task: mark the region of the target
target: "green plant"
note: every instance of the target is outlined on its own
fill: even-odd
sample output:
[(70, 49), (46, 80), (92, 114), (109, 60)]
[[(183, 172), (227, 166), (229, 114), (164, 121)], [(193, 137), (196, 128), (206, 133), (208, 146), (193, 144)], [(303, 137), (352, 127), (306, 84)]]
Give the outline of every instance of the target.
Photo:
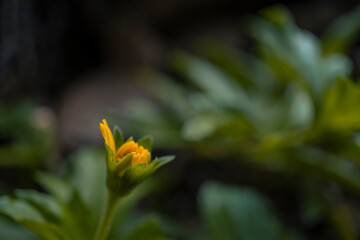
[(274, 210), (268, 200), (261, 194), (249, 188), (240, 188), (232, 186), (227, 186), (217, 182), (206, 182), (200, 189), (198, 196), (198, 204), (202, 218), (204, 219), (206, 230), (204, 234), (204, 239), (224, 240), (237, 239), (255, 240), (260, 239), (276, 240), (283, 239), (301, 239), (299, 235), (294, 233), (285, 231), (283, 226), (274, 212)]
[[(180, 84), (169, 76), (147, 69), (140, 76), (144, 85), (154, 97), (154, 103), (137, 102), (127, 119), (121, 119), (122, 123), (139, 134), (147, 131), (152, 134), (166, 147), (181, 147), (194, 150), (206, 159), (219, 159), (234, 158), (245, 160), (267, 169), (290, 171), (303, 174), (310, 174), (334, 181), (353, 192), (360, 194), (360, 177), (358, 169), (360, 161), (360, 152), (358, 132), (360, 128), (360, 86), (351, 80), (352, 64), (345, 54), (349, 51), (360, 31), (360, 24), (356, 20), (360, 14), (360, 7), (337, 20), (326, 30), (323, 39), (319, 39), (310, 32), (300, 29), (295, 25), (292, 15), (282, 6), (274, 6), (261, 11), (260, 16), (251, 18), (247, 26), (256, 47), (249, 52), (231, 48), (209, 40), (202, 41), (193, 48), (192, 53), (178, 50), (173, 52), (170, 57), (169, 65), (173, 76), (187, 81), (187, 84)], [(336, 34), (338, 30), (344, 35)]]
[[(89, 147), (78, 151), (73, 158), (70, 166), (66, 168), (62, 177), (42, 172), (36, 174), (35, 179), (47, 193), (40, 192), (35, 190), (16, 190), (14, 196), (0, 196), (1, 226), (10, 226), (0, 233), (0, 239), (45, 239), (49, 240), (68, 239), (92, 239), (95, 235), (96, 226), (106, 199), (106, 165), (103, 160), (104, 152)], [(113, 227), (108, 226), (110, 238), (119, 240), (148, 239), (157, 240), (164, 239), (162, 223), (160, 217), (154, 214), (141, 215), (132, 210), (135, 203), (155, 188), (156, 184), (150, 180), (139, 186), (120, 202), (113, 212)], [(32, 231), (35, 235), (24, 229), (21, 225)], [(16, 221), (19, 225), (14, 224)]]

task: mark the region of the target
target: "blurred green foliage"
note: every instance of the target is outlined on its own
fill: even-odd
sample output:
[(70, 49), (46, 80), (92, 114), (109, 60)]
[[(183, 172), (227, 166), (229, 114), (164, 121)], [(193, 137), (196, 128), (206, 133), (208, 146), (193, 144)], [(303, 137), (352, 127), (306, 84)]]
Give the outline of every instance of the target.
[[(0, 231), (0, 239), (40, 239), (36, 236), (49, 240), (66, 239), (92, 239), (106, 197), (106, 190), (105, 183), (106, 171), (104, 161), (104, 152), (95, 149), (88, 148), (77, 151), (70, 164), (62, 177), (40, 172), (36, 175), (36, 181), (49, 193), (44, 193), (33, 190), (16, 190), (14, 196), (0, 196), (0, 212), (9, 218), (0, 218), (1, 226), (9, 226), (8, 230)], [(163, 240), (163, 225), (160, 218), (154, 214), (141, 215), (132, 210), (137, 201), (154, 189), (155, 185), (152, 181), (147, 181), (121, 202), (117, 210), (110, 235), (111, 239), (127, 240), (140, 239)], [(31, 234), (19, 225), (14, 225), (14, 221), (34, 232), (37, 236)]]
[[(262, 10), (259, 15), (250, 19), (246, 26), (249, 34), (254, 44), (249, 51), (240, 50), (209, 40), (203, 40), (197, 43), (191, 51), (175, 50), (169, 57), (168, 75), (149, 69), (143, 70), (140, 76), (145, 87), (153, 96), (153, 102), (136, 100), (129, 107), (128, 118), (120, 120), (122, 127), (137, 135), (152, 134), (162, 148), (179, 148), (192, 153), (203, 160), (222, 161), (243, 161), (274, 174), (274, 180), (278, 173), (286, 173), (293, 176), (299, 182), (295, 191), (299, 195), (300, 203), (293, 203), (293, 208), (300, 208), (300, 225), (307, 227), (323, 222), (331, 226), (330, 234), (337, 233), (335, 239), (356, 240), (359, 236), (355, 220), (360, 218), (348, 196), (344, 196), (343, 189), (359, 198), (360, 192), (360, 109), (360, 87), (352, 74), (352, 63), (347, 55), (360, 34), (359, 7), (337, 19), (325, 30), (322, 39), (296, 26), (292, 15), (281, 5)], [(16, 190), (13, 196), (0, 196), (0, 239), (92, 239), (106, 197), (104, 152), (94, 149), (81, 149), (75, 155), (62, 176), (40, 172), (35, 176), (36, 181), (47, 193), (31, 190)], [(198, 208), (204, 227), (193, 235), (186, 227), (181, 226), (175, 229), (165, 228), (162, 218), (155, 214), (141, 214), (133, 207), (137, 202), (156, 188), (157, 183), (149, 179), (120, 203), (111, 230), (110, 239), (126, 240), (141, 239), (162, 240), (165, 232), (180, 238), (225, 240), (240, 239), (248, 240), (257, 239), (305, 239), (284, 218), (266, 196), (252, 189), (225, 185), (215, 182), (205, 182), (198, 194)], [(31, 165), (48, 157), (53, 144), (52, 132), (35, 130), (30, 120), (34, 106), (20, 104), (15, 106), (0, 106), (0, 133), (7, 145), (0, 148), (0, 165)]]
[[(144, 85), (154, 97), (154, 103), (135, 103), (137, 108), (133, 110), (123, 124), (140, 135), (146, 132), (152, 134), (165, 147), (176, 147), (180, 146), (194, 150), (204, 157), (212, 159), (222, 159), (235, 156), (239, 159), (247, 160), (266, 168), (272, 169), (310, 173), (335, 181), (354, 192), (360, 193), (360, 178), (358, 167), (360, 156), (358, 132), (360, 128), (360, 112), (358, 106), (360, 102), (360, 86), (351, 80), (352, 64), (349, 58), (345, 55), (357, 38), (360, 26), (358, 22), (359, 8), (343, 16), (330, 25), (323, 39), (318, 39), (314, 34), (296, 27), (292, 16), (285, 7), (278, 5), (260, 11), (259, 15), (250, 19), (246, 25), (250, 36), (256, 44), (251, 51), (243, 51), (208, 40), (204, 40), (194, 46), (193, 53), (178, 50), (173, 52), (169, 57), (171, 77), (149, 69), (142, 71), (141, 75)], [(341, 37), (334, 33), (336, 28), (347, 32)], [(174, 76), (187, 82), (183, 85), (172, 79)]]
[[(275, 174), (280, 172), (292, 175), (301, 182), (299, 191), (302, 224), (309, 226), (322, 221), (330, 225), (340, 239), (357, 239), (359, 235), (353, 219), (360, 216), (350, 209), (354, 206), (343, 196), (343, 189), (355, 195), (360, 196), (360, 142), (359, 138), (360, 122), (360, 87), (354, 79), (352, 62), (348, 56), (360, 34), (360, 6), (334, 20), (319, 38), (310, 32), (297, 27), (291, 14), (284, 6), (277, 5), (263, 10), (247, 22), (246, 29), (253, 42), (249, 50), (241, 50), (207, 39), (196, 42), (190, 51), (176, 50), (170, 54), (166, 74), (152, 69), (143, 69), (139, 75), (142, 84), (152, 96), (151, 102), (137, 100), (129, 105), (129, 114), (126, 119), (121, 119), (121, 125), (138, 135), (150, 132), (164, 148), (192, 150), (201, 160), (226, 161), (242, 161)], [(213, 231), (212, 238), (219, 239), (220, 232), (231, 234), (237, 234), (228, 229), (231, 225), (221, 226), (211, 219), (213, 215), (220, 219), (234, 217), (222, 215), (224, 210), (211, 213), (203, 210), (205, 221)], [(221, 199), (226, 205), (238, 198), (237, 205), (230, 214), (235, 214), (241, 203), (239, 196), (248, 194), (239, 192), (227, 197), (219, 196), (215, 193), (212, 198), (215, 203)], [(225, 237), (222, 239), (253, 239), (246, 237)], [(280, 239), (276, 233), (281, 230), (274, 230), (274, 239)], [(200, 200), (211, 193), (201, 193)]]
[(15, 102), (6, 104), (0, 104), (0, 139), (1, 143), (0, 150), (0, 166), (23, 166), (32, 167), (37, 166), (42, 163), (55, 153), (55, 125), (52, 113), (49, 109), (39, 107), (25, 100)]
[(206, 223), (207, 227), (211, 234), (211, 238), (216, 240), (231, 239), (243, 239), (252, 240), (263, 239), (276, 240), (281, 239), (282, 232), (281, 225), (271, 211), (269, 205), (264, 198), (264, 197), (250, 189), (238, 189), (234, 187), (228, 187), (218, 183), (208, 182), (200, 189), (199, 196), (199, 207)]

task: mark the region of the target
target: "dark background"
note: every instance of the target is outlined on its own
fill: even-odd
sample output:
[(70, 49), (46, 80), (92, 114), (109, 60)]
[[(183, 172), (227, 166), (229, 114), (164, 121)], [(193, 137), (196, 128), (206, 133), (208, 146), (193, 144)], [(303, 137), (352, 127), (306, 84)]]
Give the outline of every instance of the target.
[[(251, 14), (256, 14), (260, 9), (280, 2), (270, 1), (231, 1), (227, 0), (197, 1), (184, 0), (168, 1), (156, 0), (146, 1), (40, 1), (2, 0), (1, 6), (0, 71), (0, 95), (3, 104), (21, 99), (30, 99), (38, 104), (48, 106), (54, 111), (58, 122), (60, 139), (63, 151), (70, 151), (80, 143), (87, 142), (100, 141), (100, 137), (87, 133), (97, 128), (97, 120), (94, 115), (106, 107), (113, 107), (121, 111), (122, 102), (131, 97), (142, 94), (133, 83), (132, 71), (143, 65), (161, 69), (166, 61), (167, 52), (175, 48), (186, 49), (189, 44), (198, 38), (208, 38), (217, 40), (233, 46), (247, 49), (252, 47), (245, 34), (246, 18)], [(320, 35), (324, 27), (333, 19), (354, 7), (358, 1), (281, 1), (294, 15), (297, 25)], [(359, 47), (351, 55), (356, 72), (360, 64)]]
[[(244, 27), (244, 18), (249, 14), (256, 14), (260, 9), (280, 2), (272, 1), (220, 1), (216, 0), (208, 1), (194, 1), (178, 0), (169, 2), (159, 0), (145, 1), (38, 1), (5, 0), (1, 2), (1, 99), (10, 100), (22, 97), (29, 97), (40, 103), (54, 105), (58, 104), (59, 98), (65, 90), (81, 79), (86, 83), (89, 77), (83, 76), (94, 75), (99, 72), (107, 72), (116, 71), (127, 72), (143, 64), (148, 64), (159, 67), (164, 63), (163, 55), (170, 49), (176, 47), (185, 47), (190, 40), (200, 36), (205, 36), (215, 38), (236, 46), (247, 46), (247, 41), (243, 35)], [(354, 7), (358, 1), (280, 1), (294, 14), (297, 25), (320, 35), (324, 26), (338, 16)]]

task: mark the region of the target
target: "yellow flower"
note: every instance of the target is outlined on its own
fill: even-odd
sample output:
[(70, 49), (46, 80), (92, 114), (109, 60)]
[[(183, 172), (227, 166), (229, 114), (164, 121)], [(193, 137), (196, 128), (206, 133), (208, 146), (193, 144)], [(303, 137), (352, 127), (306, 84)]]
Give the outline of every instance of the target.
[(124, 141), (121, 130), (115, 126), (114, 135), (113, 135), (105, 119), (104, 118), (100, 124), (101, 132), (105, 141), (107, 172), (107, 176), (106, 183), (109, 190), (111, 192), (117, 196), (125, 196), (130, 193), (133, 189), (159, 168), (165, 164), (173, 160), (175, 156), (165, 156), (151, 160), (151, 153), (150, 155), (152, 141), (150, 137), (144, 137), (137, 142), (130, 138), (124, 143)]
[(144, 148), (143, 146), (139, 146), (138, 143), (137, 143), (132, 140), (129, 141), (125, 143), (117, 149), (116, 150), (114, 138), (110, 129), (105, 119), (102, 120), (103, 123), (100, 123), (100, 128), (103, 136), (106, 143), (111, 149), (113, 152), (115, 156), (116, 160), (117, 163), (121, 162), (121, 160), (129, 154), (132, 154), (132, 160), (131, 165), (142, 163), (148, 164), (150, 162), (151, 156), (149, 150)]

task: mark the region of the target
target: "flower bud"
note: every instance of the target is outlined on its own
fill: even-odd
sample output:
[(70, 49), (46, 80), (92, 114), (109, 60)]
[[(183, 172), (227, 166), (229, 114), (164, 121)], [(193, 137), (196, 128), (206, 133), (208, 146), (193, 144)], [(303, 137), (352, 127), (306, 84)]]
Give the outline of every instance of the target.
[(123, 140), (123, 134), (119, 128), (115, 127), (113, 135), (105, 119), (104, 118), (100, 124), (100, 128), (105, 141), (107, 169), (107, 188), (118, 196), (124, 196), (128, 194), (138, 185), (161, 166), (173, 160), (175, 156), (168, 156), (157, 158), (151, 160), (152, 139), (148, 136), (141, 139), (136, 143), (131, 137), (125, 143)]

